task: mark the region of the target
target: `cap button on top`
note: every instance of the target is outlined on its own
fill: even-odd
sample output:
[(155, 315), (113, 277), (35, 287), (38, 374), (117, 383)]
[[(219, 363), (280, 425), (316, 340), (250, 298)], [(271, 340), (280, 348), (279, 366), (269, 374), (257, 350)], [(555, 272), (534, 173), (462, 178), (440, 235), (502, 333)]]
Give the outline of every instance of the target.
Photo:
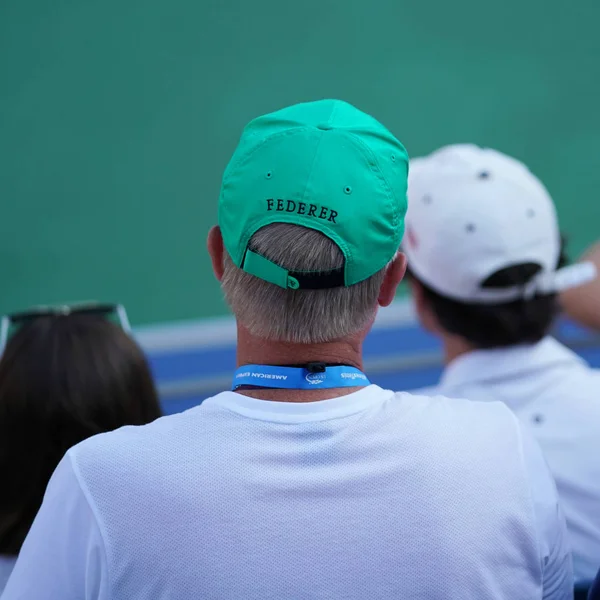
[(332, 126), (328, 123), (321, 123), (317, 125), (317, 128), (324, 131), (327, 131), (332, 129)]

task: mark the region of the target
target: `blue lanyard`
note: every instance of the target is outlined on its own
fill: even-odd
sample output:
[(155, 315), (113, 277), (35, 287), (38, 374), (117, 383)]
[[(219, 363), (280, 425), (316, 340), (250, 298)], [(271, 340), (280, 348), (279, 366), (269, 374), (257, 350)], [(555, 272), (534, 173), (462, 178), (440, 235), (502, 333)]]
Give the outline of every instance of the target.
[(265, 388), (306, 389), (318, 389), (351, 387), (371, 385), (365, 374), (357, 368), (346, 366), (340, 366), (326, 367), (323, 372), (314, 372), (306, 368), (288, 367), (261, 365), (246, 365), (237, 369), (234, 374), (232, 390), (235, 390), (242, 386), (249, 386)]

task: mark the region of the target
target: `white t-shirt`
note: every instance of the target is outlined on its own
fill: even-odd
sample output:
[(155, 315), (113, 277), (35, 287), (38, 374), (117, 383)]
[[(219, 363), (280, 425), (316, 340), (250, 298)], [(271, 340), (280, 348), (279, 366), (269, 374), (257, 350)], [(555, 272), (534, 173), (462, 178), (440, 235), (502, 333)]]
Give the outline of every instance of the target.
[(496, 599), (501, 600), (568, 599), (572, 592), (572, 575), (564, 523), (558, 507), (554, 485), (537, 446), (524, 434), (511, 412), (501, 403), (479, 403), (412, 396), (370, 386), (350, 395), (318, 402), (294, 403), (264, 401), (225, 391), (200, 406), (142, 427), (128, 427), (88, 439), (68, 452), (52, 478), (41, 509), (26, 540), (2, 600), (287, 600)]
[(503, 401), (533, 433), (541, 447), (555, 481), (566, 520), (572, 549), (575, 580), (581, 582), (593, 580), (600, 566), (600, 371), (592, 369), (580, 357), (549, 336), (537, 344), (501, 349), (476, 351), (463, 355), (450, 363), (443, 374), (440, 385), (420, 392), (481, 401)]

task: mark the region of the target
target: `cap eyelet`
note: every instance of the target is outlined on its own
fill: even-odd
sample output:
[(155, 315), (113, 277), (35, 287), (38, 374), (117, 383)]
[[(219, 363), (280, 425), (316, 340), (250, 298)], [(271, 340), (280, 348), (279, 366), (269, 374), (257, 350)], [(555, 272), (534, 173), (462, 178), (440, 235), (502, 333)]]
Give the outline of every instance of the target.
[(422, 197), (422, 202), (425, 204), (431, 204), (432, 201), (432, 197), (429, 195), (427, 194)]
[(476, 228), (474, 224), (470, 223), (468, 224), (467, 224), (465, 228), (468, 233), (472, 233), (474, 232)]
[(272, 171), (267, 171), (265, 174), (265, 178), (267, 179), (271, 179), (272, 177)]
[(291, 276), (288, 276), (287, 281), (287, 287), (290, 289), (295, 290), (299, 289), (300, 285), (297, 279)]
[(346, 186), (345, 188), (344, 186), (344, 193), (348, 195), (352, 194), (352, 188), (350, 186)]
[(489, 171), (484, 170), (480, 172), (479, 172), (477, 176), (478, 178), (483, 180), (488, 179), (490, 178), (490, 174)]
[(391, 157), (390, 156), (392, 162), (395, 162), (396, 160), (396, 155), (394, 154), (392, 154)]

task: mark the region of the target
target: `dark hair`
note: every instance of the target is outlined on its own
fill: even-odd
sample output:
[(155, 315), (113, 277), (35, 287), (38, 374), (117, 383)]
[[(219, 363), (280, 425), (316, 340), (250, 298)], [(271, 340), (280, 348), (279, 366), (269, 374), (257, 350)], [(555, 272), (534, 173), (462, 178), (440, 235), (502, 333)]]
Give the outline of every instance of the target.
[(162, 414), (150, 370), (142, 351), (129, 335), (116, 325), (98, 316), (73, 314), (62, 316), (43, 316), (24, 324), (8, 342), (0, 362), (0, 554), (17, 555), (41, 504), (48, 481), (55, 468), (70, 447), (91, 436), (116, 429), (124, 425), (141, 425), (151, 422)]
[[(452, 334), (460, 336), (477, 348), (488, 349), (527, 343), (536, 343), (549, 333), (560, 311), (557, 294), (535, 295), (529, 299), (521, 299), (505, 303), (493, 304), (467, 303), (448, 298), (436, 292), (416, 277), (412, 272), (408, 275), (419, 284), (423, 290), (424, 297), (443, 329)], [(526, 284), (541, 268), (538, 264), (527, 263), (507, 267), (493, 274), (482, 283), (482, 287), (500, 288)], [(563, 238), (557, 268), (564, 266), (568, 261), (565, 251), (565, 242)]]

